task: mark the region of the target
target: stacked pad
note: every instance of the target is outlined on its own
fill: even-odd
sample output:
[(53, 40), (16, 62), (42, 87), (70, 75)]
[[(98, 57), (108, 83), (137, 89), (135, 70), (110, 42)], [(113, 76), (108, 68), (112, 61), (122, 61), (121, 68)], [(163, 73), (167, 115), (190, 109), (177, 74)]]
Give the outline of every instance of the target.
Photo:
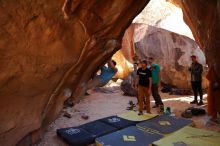
[(130, 121), (116, 116), (112, 116), (110, 117), (109, 117), (101, 119), (99, 120), (102, 122), (112, 126), (118, 129), (118, 130), (126, 128), (130, 126), (134, 126), (138, 123), (134, 121)]
[(169, 134), (174, 132), (188, 125), (192, 124), (192, 121), (187, 119), (171, 117), (171, 116), (162, 115), (148, 120), (144, 122), (137, 124), (137, 128), (138, 127), (146, 131), (151, 131), (157, 133), (165, 134)]
[(110, 125), (104, 123), (99, 120), (95, 121), (85, 124), (79, 127), (85, 130), (94, 135), (96, 136), (94, 137), (98, 137), (114, 132), (118, 130), (118, 129)]
[(154, 133), (149, 133), (141, 130), (134, 126), (132, 126), (124, 129), (102, 137), (97, 138), (96, 141), (96, 145), (99, 146), (147, 146), (160, 139), (163, 137), (162, 135)]
[(58, 129), (57, 131), (57, 135), (59, 136), (71, 146), (86, 146), (90, 144), (94, 143), (95, 136), (88, 132), (80, 128), (65, 128), (61, 129)]
[(188, 126), (176, 132), (171, 135), (153, 143), (153, 145), (158, 146), (220, 146), (220, 133), (216, 132), (199, 129), (197, 129), (192, 127), (188, 127)]

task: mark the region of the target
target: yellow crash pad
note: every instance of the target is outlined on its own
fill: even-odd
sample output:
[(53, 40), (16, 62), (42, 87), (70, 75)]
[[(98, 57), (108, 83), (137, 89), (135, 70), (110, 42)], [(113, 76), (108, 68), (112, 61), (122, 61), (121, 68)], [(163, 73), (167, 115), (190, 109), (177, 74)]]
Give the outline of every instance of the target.
[(199, 129), (187, 126), (188, 127), (185, 127), (162, 139), (153, 143), (156, 146), (220, 146), (220, 133), (216, 132)]
[(139, 116), (138, 113), (138, 112), (133, 111), (129, 111), (129, 112), (118, 115), (118, 117), (122, 118), (127, 120), (140, 122), (143, 121), (153, 118), (159, 115), (155, 114), (144, 114)]

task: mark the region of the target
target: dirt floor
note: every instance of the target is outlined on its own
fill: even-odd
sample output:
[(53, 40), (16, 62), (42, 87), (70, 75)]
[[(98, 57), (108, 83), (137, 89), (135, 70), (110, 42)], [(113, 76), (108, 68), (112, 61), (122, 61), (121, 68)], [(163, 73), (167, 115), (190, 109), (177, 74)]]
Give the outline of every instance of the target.
[[(107, 87), (94, 91), (90, 91), (91, 94), (85, 97), (80, 103), (76, 105), (72, 108), (63, 109), (60, 115), (48, 128), (45, 134), (42, 138), (41, 142), (40, 142), (34, 146), (67, 146), (56, 134), (56, 129), (62, 128), (78, 126), (82, 124), (105, 117), (109, 116), (123, 113), (127, 111), (126, 108), (128, 106), (128, 102), (131, 100), (136, 103), (136, 98), (133, 97), (123, 96), (123, 92), (121, 91), (119, 87)], [(193, 106), (188, 103), (193, 99), (192, 96), (180, 96), (172, 95), (161, 93), (161, 96), (165, 105), (170, 107), (175, 116), (180, 117), (181, 113), (187, 108)], [(194, 117), (192, 118), (197, 128), (207, 129), (220, 132), (220, 126), (212, 123), (207, 122), (209, 118), (206, 114), (205, 116)], [(72, 114), (72, 118), (68, 118), (63, 116), (66, 111), (71, 114)], [(86, 120), (82, 119), (81, 115), (88, 115), (90, 119)], [(152, 113), (157, 113), (159, 109), (152, 109)], [(151, 97), (151, 107), (155, 103)]]

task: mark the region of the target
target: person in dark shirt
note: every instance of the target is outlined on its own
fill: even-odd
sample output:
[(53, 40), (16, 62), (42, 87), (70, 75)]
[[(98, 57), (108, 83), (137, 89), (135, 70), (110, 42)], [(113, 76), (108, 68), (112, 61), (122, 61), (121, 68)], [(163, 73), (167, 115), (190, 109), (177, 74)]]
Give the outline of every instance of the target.
[[(189, 70), (191, 73), (191, 83), (194, 94), (194, 100), (191, 102), (189, 103), (192, 104), (203, 105), (203, 98), (202, 83), (202, 77), (203, 67), (200, 63), (199, 64), (195, 55), (192, 55), (191, 57), (192, 61), (191, 68), (190, 66)], [(198, 102), (197, 98), (198, 94), (199, 92), (200, 98), (200, 102)]]
[(144, 105), (145, 104), (146, 109), (147, 113), (151, 113), (150, 110), (150, 94), (152, 82), (152, 75), (151, 70), (147, 68), (147, 64), (148, 64), (146, 60), (144, 60), (141, 62), (141, 66), (137, 71), (136, 88), (138, 88), (139, 107), (139, 111), (138, 115), (143, 115)]

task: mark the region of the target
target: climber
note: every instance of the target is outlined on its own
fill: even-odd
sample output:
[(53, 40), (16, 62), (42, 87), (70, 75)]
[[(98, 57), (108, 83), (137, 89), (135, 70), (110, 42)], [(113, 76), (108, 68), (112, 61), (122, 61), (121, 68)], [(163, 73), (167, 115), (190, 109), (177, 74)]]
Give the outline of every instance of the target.
[[(196, 56), (194, 55), (191, 56), (192, 61), (191, 68), (190, 66), (189, 70), (191, 73), (191, 83), (194, 94), (194, 100), (191, 102), (189, 103), (192, 104), (203, 105), (203, 98), (202, 83), (202, 77), (203, 67), (197, 60)], [(198, 102), (197, 97), (199, 91), (200, 98), (200, 102)]]
[(136, 90), (138, 87), (138, 91), (139, 107), (139, 111), (138, 115), (143, 115), (144, 105), (145, 104), (146, 109), (147, 113), (151, 113), (150, 110), (150, 91), (152, 83), (152, 78), (151, 80), (152, 75), (151, 70), (147, 68), (148, 63), (146, 62), (148, 61), (144, 60), (141, 62), (141, 66), (137, 71), (136, 87)]
[(106, 85), (112, 78), (117, 72), (118, 70), (116, 67), (116, 63), (115, 61), (110, 59), (107, 63), (107, 66), (103, 66), (101, 67), (101, 71), (100, 75), (97, 75), (86, 84), (83, 84), (80, 89), (79, 87), (78, 90), (80, 92), (78, 96), (76, 95), (77, 98), (79, 98), (85, 95), (87, 90), (89, 90), (96, 87), (102, 87)]
[(157, 108), (155, 107), (163, 106), (163, 101), (162, 103), (161, 97), (158, 91), (159, 87), (160, 89), (161, 83), (160, 71), (160, 67), (159, 65), (154, 63), (154, 59), (151, 57), (149, 57), (148, 62), (149, 60), (150, 68), (150, 69), (152, 73), (152, 95), (155, 101), (155, 105), (151, 108)]

